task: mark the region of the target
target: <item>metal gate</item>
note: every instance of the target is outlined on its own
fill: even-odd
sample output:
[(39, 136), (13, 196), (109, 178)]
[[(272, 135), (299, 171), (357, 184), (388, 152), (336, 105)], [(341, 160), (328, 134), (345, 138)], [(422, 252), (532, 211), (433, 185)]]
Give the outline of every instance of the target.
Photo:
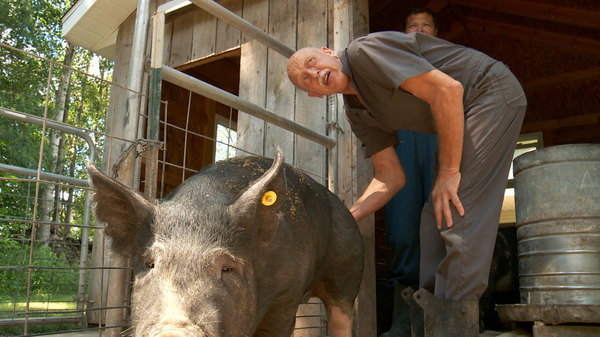
[[(33, 159), (19, 162), (0, 161), (0, 254), (4, 260), (0, 265), (0, 336), (33, 336), (72, 332), (80, 336), (86, 333), (96, 336), (108, 329), (128, 327), (128, 293), (131, 282), (129, 263), (114, 263), (115, 257), (110, 255), (102, 227), (95, 224), (91, 215), (90, 194), (85, 167), (90, 161), (114, 175), (116, 167), (107, 167), (107, 163), (124, 162), (123, 153), (133, 153), (133, 160), (125, 164), (133, 167), (136, 183), (145, 184), (153, 181), (142, 173), (141, 167), (151, 162), (145, 159), (149, 149), (156, 149), (156, 171), (158, 196), (165, 194), (165, 174), (171, 168), (176, 169), (182, 181), (198, 170), (185, 162), (169, 161), (169, 151), (182, 151), (185, 159), (188, 144), (198, 137), (212, 142), (217, 160), (248, 152), (236, 147), (234, 114), (240, 109), (331, 149), (334, 143), (331, 139), (278, 116), (265, 109), (167, 67), (162, 69), (162, 76), (188, 91), (189, 98), (185, 121), (190, 119), (189, 103), (196, 94), (229, 106), (230, 116), (221, 116), (218, 124), (223, 127), (211, 135), (196, 132), (190, 125), (171, 121), (168, 101), (149, 102), (149, 97), (87, 72), (63, 66), (59, 63), (6, 45), (0, 45), (1, 49), (7, 50), (21, 58), (22, 62), (41, 62), (47, 70), (43, 92), (28, 93), (44, 97), (42, 104), (32, 111), (25, 111), (17, 105), (0, 107), (0, 126), (9, 128), (19, 134), (34, 134), (34, 142), (20, 144), (38, 154)], [(71, 100), (84, 99), (91, 94), (84, 92), (82, 82), (91, 81), (105, 89), (94, 120), (81, 119), (66, 119), (59, 121), (53, 119), (60, 100), (57, 89), (63, 72), (76, 73), (79, 87), (71, 92)], [(133, 140), (114, 136), (106, 126), (110, 125), (109, 94), (112, 109), (124, 109), (114, 102), (117, 96), (138, 100), (142, 111), (148, 110), (159, 115), (154, 137), (148, 137), (145, 126), (151, 122), (145, 113), (137, 116), (140, 126)], [(306, 312), (303, 329), (322, 329), (325, 315), (321, 303), (313, 301), (300, 312)], [(63, 148), (71, 152), (71, 163), (56, 164), (53, 149), (57, 141), (65, 144)], [(183, 148), (169, 146), (171, 130), (184, 134)], [(333, 182), (321, 172), (307, 172), (316, 179), (325, 184)], [(110, 299), (113, 293), (121, 293), (124, 297), (116, 303)], [(111, 273), (126, 275), (113, 283)], [(119, 147), (127, 150), (118, 153), (112, 149)], [(123, 319), (110, 320), (111, 314)], [(336, 155), (328, 155), (329, 160), (335, 160)]]

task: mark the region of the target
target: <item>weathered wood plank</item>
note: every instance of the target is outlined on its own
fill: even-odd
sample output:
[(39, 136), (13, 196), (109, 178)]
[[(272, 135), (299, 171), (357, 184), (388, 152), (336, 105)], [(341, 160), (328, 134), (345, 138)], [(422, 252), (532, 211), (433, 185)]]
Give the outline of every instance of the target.
[(163, 58), (162, 56), (163, 63), (168, 63), (170, 58), (172, 40), (173, 28), (173, 23), (171, 22), (165, 22), (164, 33), (163, 54)]
[[(298, 5), (297, 49), (309, 46), (316, 46), (318, 47), (327, 45), (327, 3), (323, 1), (301, 1)], [(327, 99), (321, 99), (308, 97), (307, 93), (300, 90), (295, 90), (295, 110), (296, 122), (326, 135), (327, 121)], [(311, 173), (312, 177), (326, 186), (327, 171), (326, 166), (326, 148), (322, 146), (298, 136), (296, 143), (296, 153), (295, 164), (299, 167)]]
[[(275, 113), (290, 120), (294, 120), (294, 113), (293, 100), (295, 88), (288, 79), (286, 70), (287, 66), (287, 58), (276, 52), (270, 51), (268, 55), (267, 98), (266, 108)], [(290, 15), (290, 13), (296, 13), (297, 9), (295, 0), (280, 0), (278, 1), (271, 1), (269, 5), (269, 28), (268, 33), (273, 37), (286, 45), (291, 46), (295, 45), (296, 39), (296, 22), (295, 15)], [(265, 155), (272, 156), (276, 146), (280, 146), (286, 156), (286, 161), (290, 163), (294, 163), (294, 138), (292, 133), (270, 124), (267, 124)]]
[[(259, 42), (248, 38), (244, 36), (241, 48), (240, 71), (240, 85), (239, 96), (251, 102), (264, 107), (266, 103), (267, 61), (267, 47), (263, 44)], [(264, 135), (266, 126), (265, 122), (240, 111), (238, 118), (238, 147), (248, 152), (244, 153), (238, 150), (238, 155), (243, 155), (248, 153), (264, 155)], [(268, 25), (268, 10), (269, 2), (262, 0), (245, 0), (243, 10), (243, 18), (252, 23), (259, 28), (266, 32)]]
[(174, 18), (173, 23), (173, 28), (171, 42), (170, 56), (168, 65), (175, 67), (179, 66), (191, 61), (193, 38), (195, 13), (193, 11), (189, 11)]
[[(217, 20), (217, 26), (216, 53), (221, 52), (233, 48), (240, 46), (241, 36), (241, 32), (236, 28), (229, 25), (221, 20)], [(234, 13), (241, 16), (242, 14), (243, 0), (223, 0), (218, 2), (219, 4)]]
[[(137, 125), (138, 113), (126, 113), (127, 100), (134, 99), (135, 94), (114, 86), (112, 94), (107, 121), (107, 134), (113, 136), (107, 142), (108, 155), (103, 156), (102, 168), (112, 173), (116, 172), (115, 178), (127, 186), (136, 186), (134, 169), (135, 153), (131, 149), (131, 141), (137, 139)], [(118, 267), (128, 267), (128, 259), (110, 253), (110, 239), (104, 236), (102, 231), (95, 231), (94, 242), (98, 242), (98, 247), (102, 252), (92, 252), (93, 258), (105, 258), (100, 261), (94, 261), (94, 266), (108, 266), (117, 268), (109, 271), (99, 271), (91, 275), (90, 288), (90, 294), (95, 308), (108, 306), (115, 307), (122, 306), (126, 301), (128, 295), (125, 286), (129, 273), (125, 270)], [(132, 13), (120, 26), (117, 38), (117, 51), (114, 81), (118, 84), (126, 86), (130, 61), (136, 13)], [(114, 309), (99, 312), (95, 319), (105, 318), (104, 323), (111, 326), (123, 325), (124, 309)], [(121, 331), (120, 327), (106, 330), (107, 336), (121, 336)], [(103, 294), (94, 294), (98, 289), (91, 288), (97, 286), (101, 288)], [(92, 297), (100, 295), (100, 299)]]
[[(366, 187), (371, 179), (372, 171), (370, 160), (363, 159), (363, 154), (356, 138), (352, 133), (345, 116), (342, 97), (338, 94), (337, 105), (338, 110), (337, 117), (337, 123), (343, 133), (338, 135), (338, 194), (349, 208)], [(365, 248), (365, 265), (361, 287), (356, 307), (355, 331), (357, 336), (372, 337), (376, 335), (375, 272), (375, 251), (374, 216), (372, 215), (360, 221), (359, 226), (363, 237)], [(340, 50), (346, 47), (352, 39), (367, 32), (366, 22), (367, 12), (366, 0), (331, 0), (332, 22), (333, 28), (330, 32), (331, 44), (335, 50)]]
[(198, 8), (195, 12), (193, 34), (192, 60), (196, 60), (213, 54), (216, 52), (216, 37), (217, 19), (212, 15), (203, 10)]

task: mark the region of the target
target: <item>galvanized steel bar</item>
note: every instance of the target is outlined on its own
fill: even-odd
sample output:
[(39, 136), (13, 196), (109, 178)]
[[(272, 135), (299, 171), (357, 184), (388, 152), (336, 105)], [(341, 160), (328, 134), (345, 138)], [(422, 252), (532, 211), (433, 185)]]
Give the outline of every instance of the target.
[[(40, 174), (40, 178), (47, 180), (59, 182), (65, 182), (74, 185), (82, 187), (88, 187), (88, 180), (80, 179), (62, 175), (52, 173), (42, 172)], [(0, 171), (21, 175), (23, 176), (36, 177), (38, 176), (38, 171), (36, 170), (13, 166), (11, 165), (0, 163)]]
[(90, 160), (94, 160), (95, 156), (95, 142), (91, 136), (87, 133), (78, 128), (73, 127), (40, 117), (33, 115), (28, 114), (13, 110), (0, 107), (0, 116), (6, 117), (20, 121), (38, 125), (43, 126), (44, 122), (46, 126), (59, 131), (76, 135), (82, 138), (86, 141), (90, 147)]
[(247, 21), (223, 7), (216, 2), (211, 0), (191, 0), (192, 3), (232, 26), (238, 29), (249, 36), (261, 42), (271, 49), (276, 51), (287, 58), (289, 58), (294, 52), (294, 50), (277, 40)]
[[(89, 162), (94, 162), (96, 155), (96, 149), (95, 142), (89, 134), (77, 128), (58, 123), (50, 120), (32, 115), (25, 114), (20, 112), (3, 108), (0, 108), (0, 115), (6, 117), (25, 122), (51, 128), (60, 131), (78, 136), (87, 142), (89, 149)], [(78, 309), (83, 310), (86, 297), (86, 272), (85, 268), (87, 260), (89, 241), (89, 227), (91, 215), (91, 192), (87, 190), (84, 202), (84, 225), (82, 228), (80, 258), (80, 268), (78, 286)], [(86, 180), (41, 171), (40, 167), (36, 170), (13, 166), (5, 164), (0, 164), (0, 170), (17, 174), (36, 177), (38, 181), (42, 178), (54, 181), (64, 182), (83, 187), (88, 187), (90, 183)], [(25, 331), (28, 331), (28, 317), (25, 318)]]
[(163, 79), (184, 88), (192, 91), (216, 101), (244, 112), (295, 133), (305, 138), (322, 145), (330, 149), (335, 146), (335, 140), (329, 137), (278, 115), (260, 106), (250, 102), (230, 93), (167, 66), (163, 64)]

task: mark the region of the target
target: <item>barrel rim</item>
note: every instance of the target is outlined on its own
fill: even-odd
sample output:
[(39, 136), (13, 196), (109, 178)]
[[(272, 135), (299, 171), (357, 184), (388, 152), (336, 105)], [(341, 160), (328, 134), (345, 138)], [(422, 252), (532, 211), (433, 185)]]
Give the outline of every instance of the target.
[[(530, 168), (552, 163), (561, 162), (592, 161), (596, 161), (600, 160), (600, 144), (590, 143), (584, 143), (580, 144), (568, 144), (556, 145), (542, 148), (532, 151), (524, 153), (516, 157), (513, 161), (513, 170), (515, 178), (520, 173), (525, 170)], [(585, 149), (585, 152), (580, 151)]]

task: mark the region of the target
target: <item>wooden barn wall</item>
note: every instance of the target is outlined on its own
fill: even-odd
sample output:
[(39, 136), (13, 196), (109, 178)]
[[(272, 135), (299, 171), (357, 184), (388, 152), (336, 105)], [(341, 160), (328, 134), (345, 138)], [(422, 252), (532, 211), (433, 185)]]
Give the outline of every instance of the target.
[[(328, 104), (326, 99), (309, 98), (305, 92), (296, 90), (287, 78), (286, 69), (287, 58), (252, 39), (201, 9), (192, 5), (167, 16), (166, 20), (163, 59), (166, 64), (175, 68), (185, 68), (196, 61), (209, 58), (237, 48), (240, 50), (239, 96), (278, 114), (321, 133), (327, 133), (328, 114)], [(368, 31), (368, 0), (220, 0), (220, 4), (247, 20), (293, 49), (309, 46), (328, 46), (335, 50), (343, 49), (349, 41)], [(325, 148), (282, 129), (240, 112), (237, 123), (238, 147), (249, 153), (271, 157), (277, 145), (282, 148), (287, 162), (307, 171), (318, 181), (327, 185), (327, 152)], [(341, 96), (331, 100), (333, 111), (332, 119), (337, 122), (338, 162), (335, 175), (337, 179), (335, 186), (341, 199), (350, 206), (369, 182), (371, 175), (369, 161), (365, 160), (344, 116)], [(365, 241), (367, 266), (358, 304), (357, 323), (358, 335), (368, 337), (375, 336), (375, 313), (374, 270), (373, 227), (373, 218), (368, 218), (359, 224)], [(121, 62), (127, 64), (130, 44), (123, 39), (118, 54), (122, 56)], [(295, 336), (317, 336), (309, 329), (296, 331)], [(132, 21), (120, 28), (124, 31), (132, 28)], [(169, 0), (156, 0), (156, 6)]]
[[(326, 100), (310, 98), (303, 94), (297, 94), (286, 73), (287, 58), (268, 48), (263, 44), (245, 36), (241, 32), (194, 5), (187, 8), (166, 18), (164, 60), (170, 67), (177, 67), (236, 48), (241, 48), (240, 81), (239, 96), (263, 107), (279, 115), (299, 123), (321, 133), (326, 134), (327, 117)], [(237, 14), (293, 49), (310, 44), (328, 45), (327, 23), (328, 3), (324, 1), (270, 0), (223, 0), (218, 3)], [(277, 145), (282, 148), (287, 162), (295, 165), (313, 174), (314, 178), (323, 183), (326, 176), (326, 151), (323, 147), (276, 126), (269, 124), (241, 112), (238, 122), (238, 147), (250, 153), (271, 157)]]
[[(287, 77), (286, 70), (287, 58), (270, 49), (194, 6), (189, 7), (167, 18), (164, 57), (169, 66), (176, 67), (235, 48), (241, 48), (239, 96), (282, 116), (321, 133), (327, 134), (328, 110), (327, 100), (308, 97), (306, 93), (295, 89)], [(352, 38), (368, 32), (368, 0), (349, 1), (345, 0), (226, 0), (218, 2), (291, 48), (298, 49), (307, 46), (327, 46), (336, 50), (345, 47)], [(282, 148), (287, 162), (307, 171), (318, 181), (327, 185), (327, 152), (324, 147), (240, 111), (237, 126), (238, 135), (237, 146), (247, 152), (271, 157), (277, 145)], [(336, 120), (341, 131), (338, 135), (338, 160), (336, 188), (340, 197), (350, 206), (367, 184), (371, 175), (371, 168), (365, 160), (344, 116), (341, 97), (337, 98), (332, 118)], [(359, 303), (358, 326), (361, 336), (370, 336), (375, 332), (374, 271), (367, 268), (365, 272), (366, 278)], [(373, 219), (366, 219), (361, 225), (367, 249), (367, 264), (374, 266), (373, 233)]]
[[(135, 12), (121, 24), (118, 35), (113, 80), (118, 86), (111, 87), (111, 95), (106, 124), (107, 134), (111, 136), (107, 141), (102, 158), (102, 169), (125, 185), (136, 188), (135, 161), (136, 153), (134, 143), (138, 136), (139, 127), (136, 120), (139, 115), (132, 113), (128, 113), (129, 101), (139, 98), (143, 110), (145, 98), (132, 93), (123, 89), (127, 86), (131, 52), (135, 21)], [(104, 235), (104, 231), (98, 229), (94, 234), (94, 243), (91, 256), (91, 265), (96, 267), (109, 265), (112, 269), (91, 269), (88, 290), (89, 307), (88, 316), (88, 324), (99, 324), (104, 323), (108, 326), (122, 324), (124, 315), (123, 310), (118, 308), (122, 306), (128, 295), (128, 288), (123, 286), (128, 282), (130, 275), (129, 270), (120, 268), (129, 266), (129, 260), (111, 252), (110, 248), (110, 239)], [(106, 330), (107, 336), (120, 336), (120, 327)], [(112, 307), (118, 309), (109, 310), (97, 310), (97, 308)]]
[[(297, 93), (287, 77), (286, 70), (287, 58), (276, 52), (267, 48), (261, 43), (243, 36), (241, 52), (240, 97), (262, 106), (277, 114), (322, 133), (326, 134), (326, 101), (312, 98)], [(327, 1), (265, 0), (245, 0), (243, 7), (242, 17), (252, 23), (291, 48), (296, 49), (311, 42), (320, 45), (327, 45)], [(314, 172), (318, 181), (326, 183), (321, 177), (326, 177), (326, 152), (323, 147), (300, 137), (295, 136), (290, 132), (242, 113), (238, 121), (238, 142), (239, 146), (253, 153), (271, 156), (276, 146), (280, 146), (284, 152), (287, 161), (309, 172)]]
[[(335, 103), (336, 115), (336, 124), (340, 131), (337, 135), (337, 148), (338, 158), (336, 187), (338, 196), (350, 207), (366, 188), (372, 177), (372, 168), (370, 160), (364, 158), (364, 154), (358, 141), (354, 135), (346, 118), (341, 95), (337, 95)], [(376, 336), (375, 265), (375, 244), (374, 215), (362, 219), (359, 225), (365, 248), (365, 266), (356, 307), (356, 336), (372, 337)], [(329, 39), (332, 49), (337, 50), (343, 49), (354, 39), (368, 32), (368, 0), (357, 0), (353, 1), (341, 0), (331, 0), (329, 10), (332, 15), (328, 18), (330, 27), (329, 32)]]

